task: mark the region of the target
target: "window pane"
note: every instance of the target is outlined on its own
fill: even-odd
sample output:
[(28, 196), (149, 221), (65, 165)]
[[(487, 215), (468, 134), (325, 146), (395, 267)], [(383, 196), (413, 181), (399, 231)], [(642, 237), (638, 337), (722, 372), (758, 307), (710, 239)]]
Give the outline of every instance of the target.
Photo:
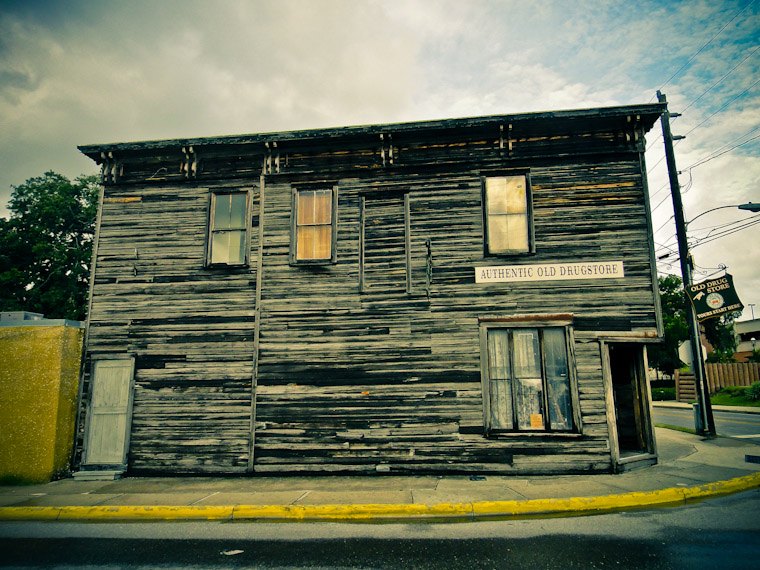
[(230, 194), (230, 218), (229, 227), (236, 229), (245, 228), (246, 226), (245, 220), (246, 208), (246, 194), (242, 193)]
[(297, 208), (298, 215), (297, 220), (297, 225), (309, 225), (314, 223), (315, 193), (314, 191), (298, 191), (297, 198), (298, 201)]
[(518, 378), (515, 383), (515, 405), (517, 412), (517, 418), (518, 428), (522, 430), (541, 430), (545, 429), (544, 421), (542, 411), (542, 394), (543, 390), (541, 377), (535, 378)]
[(510, 430), (514, 428), (512, 405), (511, 386), (509, 380), (492, 380), (490, 382), (490, 413), (491, 427), (494, 429), (505, 429)]
[(486, 190), (487, 214), (505, 214), (508, 212), (507, 207), (507, 180), (504, 178), (486, 178)]
[(489, 376), (490, 380), (499, 379), (509, 379), (509, 361), (508, 338), (508, 331), (503, 329), (492, 329), (487, 332), (488, 344)]
[(226, 194), (217, 194), (213, 196), (214, 208), (213, 229), (217, 230), (229, 228), (230, 220), (230, 195)]
[(511, 384), (509, 380), (509, 358), (508, 331), (501, 329), (492, 329), (487, 332), (488, 348), (490, 413), (491, 427), (495, 429), (514, 429), (512, 406)]
[(314, 224), (331, 224), (332, 195), (332, 191), (330, 190), (315, 191), (315, 205)]
[(547, 386), (548, 412), (550, 426), (552, 430), (572, 430), (572, 422), (570, 386), (565, 338), (564, 331), (559, 328), (546, 328), (544, 332), (544, 344)]
[(511, 251), (528, 251), (528, 231), (527, 216), (524, 214), (516, 214), (512, 215), (504, 216), (506, 220), (507, 244), (507, 249)]
[(506, 190), (507, 212), (511, 214), (522, 213), (527, 213), (526, 181), (524, 176), (514, 176), (506, 178)]
[(314, 248), (313, 259), (331, 259), (331, 247), (332, 229), (331, 225), (314, 226)]
[(521, 378), (541, 378), (541, 373), (539, 352), (538, 329), (514, 329), (513, 335), (514, 349), (514, 372), (516, 377)]
[(539, 346), (538, 329), (514, 329), (513, 334), (513, 364), (515, 379), (515, 406), (517, 414), (518, 429), (545, 429), (542, 411), (542, 402), (543, 392)]
[(226, 232), (229, 236), (228, 263), (233, 264), (242, 264), (245, 260), (245, 231), (233, 231), (231, 232)]
[(315, 228), (314, 226), (297, 227), (297, 237), (296, 260), (308, 260), (314, 258)]
[(229, 232), (216, 232), (212, 234), (211, 255), (211, 263), (228, 263), (229, 259)]
[(488, 215), (488, 237), (489, 241), (488, 246), (489, 253), (500, 253), (508, 250), (507, 216), (501, 215)]

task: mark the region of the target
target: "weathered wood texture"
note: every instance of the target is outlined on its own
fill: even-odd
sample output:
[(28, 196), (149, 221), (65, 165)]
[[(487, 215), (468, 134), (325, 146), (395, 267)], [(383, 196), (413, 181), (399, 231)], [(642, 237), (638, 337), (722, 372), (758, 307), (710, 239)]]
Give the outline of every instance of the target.
[[(644, 180), (640, 165), (644, 128), (635, 115), (620, 114), (585, 132), (577, 120), (564, 135), (548, 115), (501, 129), (498, 122), (474, 130), (464, 121), (451, 130), (402, 129), (392, 137), (374, 138), (370, 128), (352, 133), (338, 130), (290, 141), (284, 135), (275, 149), (228, 138), (206, 148), (196, 139), (193, 158), (164, 144), (151, 155), (149, 145), (112, 146), (113, 156), (102, 161), (109, 171), (95, 278), (88, 360), (124, 353), (136, 355), (135, 399), (129, 465), (134, 472), (188, 473), (243, 472), (250, 457), (252, 362), (256, 359), (254, 472), (441, 472), (566, 473), (612, 469), (598, 331), (655, 334), (657, 327)], [(484, 436), (478, 316), (573, 312), (580, 424), (574, 434)], [(512, 169), (530, 169), (535, 227), (536, 255), (484, 257), (481, 176)], [(256, 275), (258, 232), (254, 230), (249, 268), (207, 269), (203, 266), (209, 188), (232, 184), (265, 193), (263, 212), (254, 198), (253, 226), (263, 225), (261, 275)], [(291, 265), (291, 188), (322, 181), (326, 188), (338, 187), (337, 263), (328, 265)], [(473, 269), (479, 265), (623, 260), (625, 278), (555, 282), (475, 284)], [(256, 164), (265, 175), (263, 189), (252, 176)], [(256, 279), (260, 277), (261, 303), (256, 307)], [(254, 330), (259, 330), (258, 353), (254, 354)]]
[[(251, 265), (245, 268), (204, 269), (209, 197), (209, 186), (189, 185), (106, 187), (99, 241), (87, 353), (84, 404), (89, 392), (89, 374), (93, 359), (135, 354), (135, 387), (129, 457), (129, 469), (179, 473), (244, 471), (249, 453), (250, 417), (257, 248), (257, 231), (252, 232)], [(258, 190), (253, 190), (252, 227), (258, 227)], [(233, 188), (242, 189), (258, 187), (257, 182)]]
[[(636, 161), (608, 158), (603, 161), (585, 160), (567, 164), (532, 168), (537, 255), (510, 261), (483, 256), (481, 185), (478, 171), (342, 180), (339, 187), (338, 264), (309, 270), (286, 263), (289, 183), (272, 180), (267, 186), (265, 257), (261, 310), (262, 325), (257, 398), (256, 471), (374, 471), (379, 464), (401, 471), (442, 470), (520, 472), (577, 472), (609, 469), (610, 457), (599, 346), (597, 341), (577, 341), (576, 351), (583, 437), (510, 435), (500, 439), (484, 438), (478, 335), (478, 315), (496, 314), (572, 312), (584, 328), (639, 330), (656, 329), (641, 175)], [(507, 263), (547, 263), (623, 259), (627, 277), (617, 280), (590, 280), (558, 283), (474, 284), (475, 265)], [(394, 191), (409, 193), (412, 293), (404, 290), (403, 202)], [(359, 258), (361, 197), (365, 192), (365, 293), (359, 293)], [(426, 240), (431, 242), (433, 269), (429, 299), (425, 292)]]

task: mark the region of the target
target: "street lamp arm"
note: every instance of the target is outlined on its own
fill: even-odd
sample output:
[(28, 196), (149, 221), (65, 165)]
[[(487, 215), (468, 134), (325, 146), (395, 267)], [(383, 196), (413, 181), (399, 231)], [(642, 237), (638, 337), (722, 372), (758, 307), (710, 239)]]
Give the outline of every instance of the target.
[(760, 203), (754, 203), (750, 202), (745, 204), (729, 205), (721, 206), (714, 208), (708, 210), (699, 214), (692, 219), (686, 222), (687, 225), (693, 222), (700, 217), (706, 214), (720, 209), (731, 208), (737, 208), (743, 210), (747, 210), (753, 212), (760, 212)]

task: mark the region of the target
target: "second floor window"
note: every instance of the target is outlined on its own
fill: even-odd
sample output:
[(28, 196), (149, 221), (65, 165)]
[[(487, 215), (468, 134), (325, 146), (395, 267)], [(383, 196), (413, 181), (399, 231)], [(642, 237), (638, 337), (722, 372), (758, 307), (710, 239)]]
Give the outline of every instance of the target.
[(485, 178), (484, 198), (485, 208), (486, 242), (486, 250), (488, 254), (501, 254), (526, 253), (531, 251), (531, 217), (529, 186), (529, 178), (525, 175), (511, 175)]
[(247, 261), (247, 230), (248, 208), (248, 192), (236, 192), (232, 193), (212, 193), (211, 200), (207, 261), (208, 265), (244, 265)]
[(295, 262), (310, 262), (331, 261), (333, 257), (334, 211), (334, 189), (318, 189), (316, 190), (297, 190), (295, 194)]

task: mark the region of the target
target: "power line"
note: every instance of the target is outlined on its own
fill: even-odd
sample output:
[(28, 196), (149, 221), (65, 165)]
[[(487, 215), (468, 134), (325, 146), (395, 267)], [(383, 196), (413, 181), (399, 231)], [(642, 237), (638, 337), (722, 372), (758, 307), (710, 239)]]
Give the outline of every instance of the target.
[[(706, 229), (710, 229), (709, 233), (701, 238), (694, 237), (690, 239), (689, 248), (692, 249), (697, 246), (709, 243), (760, 223), (760, 216), (753, 216), (751, 217), (719, 225), (714, 228), (702, 228), (702, 230)], [(678, 253), (674, 249), (675, 245), (669, 245), (668, 242), (676, 236), (673, 234), (663, 243), (654, 242), (659, 248), (657, 252), (667, 251), (669, 253), (658, 256), (664, 259), (669, 258), (671, 254)], [(715, 229), (723, 229), (723, 231), (712, 235)], [(677, 256), (676, 261), (681, 258)]]
[[(658, 90), (661, 91), (673, 79), (678, 75), (705, 49), (711, 44), (713, 40), (719, 36), (734, 20), (750, 6), (756, 1), (752, 0), (741, 9), (707, 42), (693, 55), (689, 59), (686, 63), (673, 74)], [(653, 97), (650, 102), (655, 98)]]
[(760, 46), (757, 46), (752, 52), (725, 74), (716, 82), (690, 103), (680, 112), (683, 113), (702, 98), (705, 95), (726, 79), (729, 75), (752, 56), (760, 50)]
[[(714, 156), (709, 155), (706, 157), (691, 165), (685, 169), (690, 171), (694, 168), (721, 156), (722, 156), (755, 140), (760, 138), (760, 134), (755, 136), (742, 143), (734, 146), (716, 155), (714, 150)], [(754, 129), (753, 132), (758, 129)]]
[(736, 228), (719, 233), (709, 239), (704, 239), (694, 244), (691, 248), (692, 249), (701, 245), (704, 245), (726, 236), (731, 235), (740, 231), (756, 225), (760, 224), (760, 219), (756, 219), (758, 220), (750, 221), (743, 225)]
[[(749, 87), (731, 99), (718, 109), (682, 136), (685, 137), (687, 136), (710, 120), (714, 116), (724, 110), (726, 107), (739, 98), (744, 95), (753, 88), (760, 82), (760, 79), (759, 79)], [(649, 175), (659, 163), (660, 164), (665, 158), (664, 155), (660, 160), (646, 170)], [(674, 142), (674, 146), (677, 146), (681, 141)], [(746, 133), (743, 137), (750, 133)], [(752, 132), (758, 129), (754, 129)]]
[(705, 119), (682, 136), (685, 137), (704, 124), (717, 114), (722, 111), (730, 104), (736, 100), (740, 97), (744, 95), (753, 88), (760, 82), (760, 78), (757, 81), (740, 93), (731, 99), (716, 111), (710, 115)]

